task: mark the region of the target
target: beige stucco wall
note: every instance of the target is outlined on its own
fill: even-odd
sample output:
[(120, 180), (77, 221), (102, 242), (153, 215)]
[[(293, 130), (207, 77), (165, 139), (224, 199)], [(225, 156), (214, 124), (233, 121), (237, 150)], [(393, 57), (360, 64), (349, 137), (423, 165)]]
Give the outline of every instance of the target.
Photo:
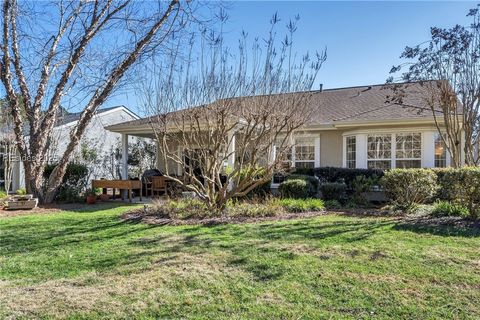
[(336, 167), (342, 167), (342, 158), (343, 146), (342, 148), (343, 139), (342, 135), (343, 131), (334, 130), (336, 131), (324, 131), (320, 132), (320, 166), (323, 167), (329, 166)]
[[(160, 171), (165, 172), (166, 172), (165, 160), (162, 154), (160, 149), (157, 143), (157, 160), (156, 158), (157, 167)], [(181, 174), (178, 172), (178, 166), (176, 162), (172, 160), (168, 160), (168, 168), (169, 174)], [(169, 143), (169, 149), (172, 150), (177, 150), (177, 146), (175, 143), (171, 142), (173, 143)]]
[[(320, 137), (320, 166), (323, 167), (329, 166), (336, 167), (343, 167), (343, 134), (355, 134), (359, 132), (382, 132), (393, 133), (401, 131), (419, 131), (423, 130), (436, 131), (436, 127), (432, 125), (421, 126), (413, 124), (403, 124), (401, 125), (377, 125), (352, 127), (332, 130), (312, 130), (299, 132), (298, 136)], [(181, 172), (177, 172), (178, 168), (177, 164), (170, 160), (169, 167), (169, 171), (173, 173), (181, 174)], [(165, 166), (161, 155), (157, 157), (157, 165), (160, 170), (165, 171)], [(173, 142), (170, 150), (174, 150), (177, 148)]]

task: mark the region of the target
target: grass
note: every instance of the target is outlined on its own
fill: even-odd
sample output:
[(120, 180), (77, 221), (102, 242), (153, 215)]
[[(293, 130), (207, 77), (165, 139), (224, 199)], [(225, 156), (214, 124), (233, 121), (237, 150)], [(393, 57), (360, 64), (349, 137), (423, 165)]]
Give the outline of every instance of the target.
[(0, 318), (67, 318), (71, 319), (120, 318), (153, 319), (157, 318), (232, 319), (320, 318), (353, 319), (371, 318), (436, 319), (478, 319), (480, 315), (480, 233), (478, 229), (456, 230), (446, 227), (421, 227), (387, 218), (365, 218), (329, 215), (306, 219), (254, 224), (208, 226), (154, 226), (119, 221), (118, 216), (132, 207), (112, 205), (89, 207), (83, 211), (13, 217), (0, 219)]

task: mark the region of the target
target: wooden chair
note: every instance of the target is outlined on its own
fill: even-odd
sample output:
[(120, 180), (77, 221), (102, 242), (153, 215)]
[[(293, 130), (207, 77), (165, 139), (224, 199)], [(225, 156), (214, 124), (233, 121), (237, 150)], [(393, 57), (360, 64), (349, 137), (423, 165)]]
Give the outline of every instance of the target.
[(147, 176), (149, 177), (144, 177), (145, 194), (148, 198), (150, 192), (153, 197), (152, 184), (152, 176)]
[(167, 187), (165, 177), (161, 176), (153, 176), (150, 178), (152, 179), (151, 188), (152, 197), (157, 191), (157, 193), (161, 192), (166, 195), (167, 193)]

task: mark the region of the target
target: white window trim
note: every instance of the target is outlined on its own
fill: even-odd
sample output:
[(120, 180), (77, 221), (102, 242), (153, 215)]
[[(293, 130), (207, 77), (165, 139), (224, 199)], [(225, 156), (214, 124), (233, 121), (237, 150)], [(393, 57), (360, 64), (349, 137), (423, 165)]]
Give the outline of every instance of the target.
[[(320, 134), (310, 134), (306, 135), (302, 134), (303, 135), (297, 135), (293, 138), (294, 142), (292, 147), (291, 164), (291, 168), (294, 169), (296, 160), (295, 157), (295, 148), (296, 140), (299, 139), (313, 139), (314, 141), (314, 167), (320, 167), (320, 159), (321, 154), (320, 147), (320, 137), (321, 139)], [(276, 159), (277, 151), (277, 149), (275, 145), (273, 148), (273, 159)], [(272, 177), (271, 188), (278, 188), (279, 184), (277, 183), (273, 183), (273, 179)], [(307, 160), (309, 161), (298, 161), (301, 162), (311, 162), (311, 160)]]
[[(386, 160), (391, 160), (391, 169), (396, 168), (396, 160), (419, 160), (407, 158), (396, 159), (396, 135), (400, 133), (421, 133), (422, 144), (421, 157), (421, 167), (426, 168), (434, 168), (434, 155), (435, 135), (438, 131), (437, 128), (429, 127), (414, 127), (410, 128), (383, 129), (363, 130), (354, 130), (345, 132), (342, 134), (343, 138), (342, 167), (346, 168), (346, 137), (351, 136), (356, 136), (356, 168), (368, 168), (368, 148), (367, 137), (371, 134), (392, 134), (392, 144), (391, 146), (392, 158)], [(447, 149), (447, 167), (451, 165), (451, 157)]]
[(359, 167), (358, 166), (358, 160), (357, 162), (358, 153), (358, 145), (357, 147), (358, 136), (353, 134), (354, 135), (343, 135), (342, 163), (342, 167), (344, 168), (348, 168), (347, 163), (347, 139), (350, 138), (355, 138), (355, 168)]

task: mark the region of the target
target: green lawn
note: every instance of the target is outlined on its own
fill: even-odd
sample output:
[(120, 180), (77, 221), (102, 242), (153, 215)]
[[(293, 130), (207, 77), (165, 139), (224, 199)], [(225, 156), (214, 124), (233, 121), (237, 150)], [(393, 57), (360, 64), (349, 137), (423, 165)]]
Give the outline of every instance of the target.
[(422, 228), (386, 218), (361, 218), (331, 215), (300, 220), (206, 227), (202, 226), (154, 226), (119, 221), (118, 216), (132, 207), (109, 204), (85, 211), (0, 218), (0, 318), (138, 318), (253, 319), (370, 318), (437, 319), (441, 318), (480, 319), (480, 234), (478, 230), (456, 230), (452, 228)]

